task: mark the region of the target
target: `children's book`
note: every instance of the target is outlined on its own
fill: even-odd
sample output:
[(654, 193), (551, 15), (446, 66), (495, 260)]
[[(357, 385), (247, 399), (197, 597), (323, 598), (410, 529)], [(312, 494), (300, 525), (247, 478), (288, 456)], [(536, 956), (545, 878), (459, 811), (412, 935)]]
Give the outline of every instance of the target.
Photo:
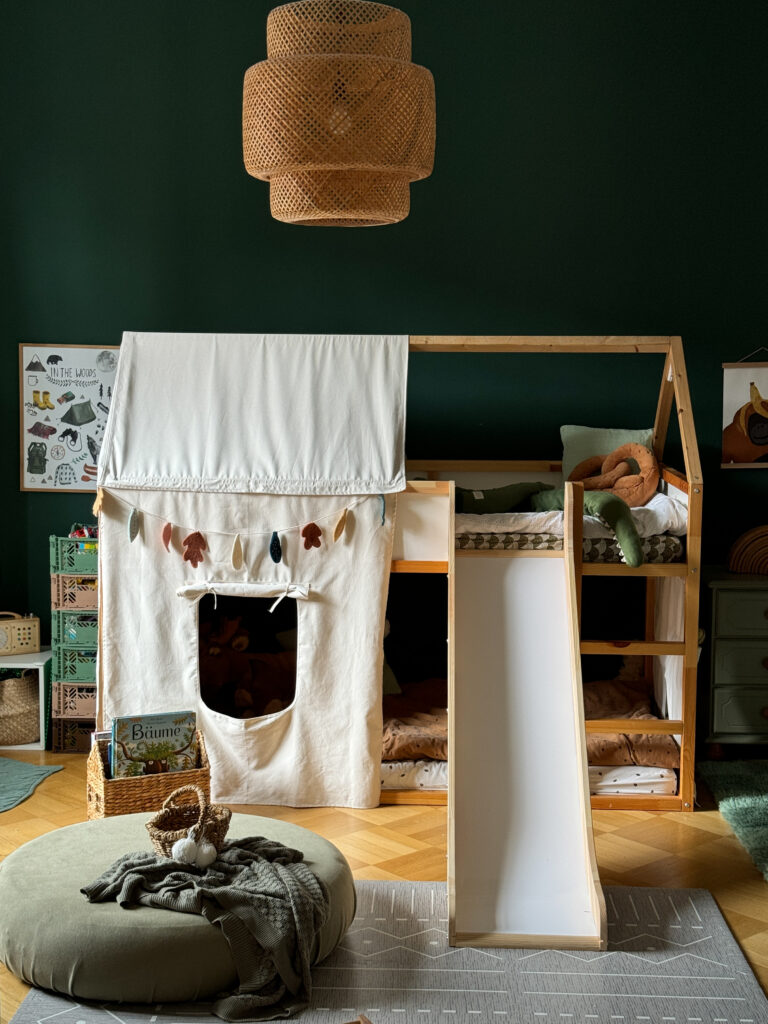
[(178, 711), (165, 713), (113, 718), (112, 724), (111, 763), (112, 779), (190, 770), (197, 767), (198, 753), (195, 711)]

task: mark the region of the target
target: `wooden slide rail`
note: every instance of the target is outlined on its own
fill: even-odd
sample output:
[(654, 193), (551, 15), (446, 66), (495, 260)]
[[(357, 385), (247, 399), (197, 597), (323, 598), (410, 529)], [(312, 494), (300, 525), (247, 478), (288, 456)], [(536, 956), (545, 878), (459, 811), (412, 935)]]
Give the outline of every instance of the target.
[[(565, 354), (626, 353), (662, 353), (665, 357), (654, 422), (652, 447), (661, 464), (661, 479), (688, 495), (688, 527), (685, 563), (649, 564), (634, 569), (618, 563), (582, 563), (580, 542), (575, 550), (578, 601), (582, 576), (636, 576), (646, 580), (646, 623), (644, 640), (628, 643), (581, 642), (581, 653), (645, 655), (647, 672), (653, 655), (668, 654), (683, 657), (683, 692), (681, 721), (644, 723), (643, 730), (678, 735), (681, 749), (678, 796), (634, 796), (592, 797), (592, 807), (677, 810), (692, 811), (694, 802), (694, 756), (696, 689), (703, 482), (681, 339), (676, 336), (452, 336), (412, 335), (409, 346), (411, 352), (466, 353), (556, 353)], [(561, 472), (561, 460), (415, 460), (408, 463), (409, 472), (425, 473), (435, 483), (447, 473), (470, 472)], [(667, 577), (684, 579), (685, 591), (684, 632), (682, 641), (667, 642), (654, 640), (655, 580)], [(672, 409), (676, 408), (685, 468), (683, 472), (662, 463)], [(445, 572), (449, 569), (445, 562), (419, 563), (395, 562), (393, 572)], [(627, 720), (615, 719), (586, 724), (589, 732), (626, 731)], [(520, 552), (457, 551), (457, 557), (514, 557)], [(541, 557), (557, 556), (560, 552), (536, 552)], [(424, 802), (423, 794), (413, 794), (413, 802)], [(441, 802), (443, 795), (433, 794), (433, 802)], [(393, 803), (399, 798), (392, 793), (386, 798)], [(412, 799), (403, 793), (403, 803)], [(580, 506), (578, 492), (574, 504)]]

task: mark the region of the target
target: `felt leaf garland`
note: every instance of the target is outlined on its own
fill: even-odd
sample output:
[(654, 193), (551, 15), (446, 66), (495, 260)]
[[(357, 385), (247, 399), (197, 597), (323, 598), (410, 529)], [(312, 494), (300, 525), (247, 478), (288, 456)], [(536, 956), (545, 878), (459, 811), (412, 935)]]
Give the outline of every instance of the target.
[(308, 524), (301, 530), (301, 534), (304, 539), (304, 546), (307, 551), (314, 547), (320, 547), (321, 541), (322, 531), (318, 525), (313, 522)]
[(282, 559), (282, 547), (277, 532), (273, 532), (271, 538), (269, 549), (270, 556), (275, 563), (279, 563)]
[(162, 541), (167, 552), (169, 552), (173, 529), (173, 524), (169, 522), (164, 525), (162, 532)]
[(103, 492), (102, 488), (98, 488), (95, 500), (92, 509), (93, 516), (97, 516), (101, 510), (103, 502)]
[(234, 539), (231, 557), (231, 561), (232, 565), (235, 570), (240, 570), (243, 565), (243, 553), (241, 539), (239, 534), (237, 534)]
[(207, 549), (207, 544), (203, 536), (200, 532), (196, 531), (186, 537), (182, 542), (185, 549), (183, 556), (183, 561), (189, 561), (195, 569), (204, 560), (203, 551)]
[(334, 542), (337, 542), (343, 534), (347, 523), (348, 509), (345, 508), (342, 512), (334, 528), (333, 537)]
[(129, 540), (131, 543), (135, 540), (139, 533), (141, 524), (141, 513), (138, 508), (134, 507), (131, 511), (128, 522), (128, 532)]

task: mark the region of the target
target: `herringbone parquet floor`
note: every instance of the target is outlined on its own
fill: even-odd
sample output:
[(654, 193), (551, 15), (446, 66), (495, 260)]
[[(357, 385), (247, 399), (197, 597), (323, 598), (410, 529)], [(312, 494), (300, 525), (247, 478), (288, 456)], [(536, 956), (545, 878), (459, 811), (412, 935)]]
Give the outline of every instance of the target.
[[(707, 889), (712, 893), (764, 989), (768, 991), (768, 886), (717, 811), (703, 809), (692, 814), (654, 813), (635, 811), (599, 811), (594, 813), (597, 856), (603, 884)], [(234, 809), (289, 820), (324, 835), (343, 851), (358, 879), (444, 880), (446, 867), (446, 815), (444, 807), (386, 806), (370, 810), (239, 807)], [(64, 763), (64, 770), (46, 779), (28, 801), (0, 815), (0, 859), (25, 842), (48, 831), (85, 820), (85, 756), (14, 752), (14, 757), (36, 763)], [(8, 1024), (28, 988), (0, 966), (0, 1024)]]

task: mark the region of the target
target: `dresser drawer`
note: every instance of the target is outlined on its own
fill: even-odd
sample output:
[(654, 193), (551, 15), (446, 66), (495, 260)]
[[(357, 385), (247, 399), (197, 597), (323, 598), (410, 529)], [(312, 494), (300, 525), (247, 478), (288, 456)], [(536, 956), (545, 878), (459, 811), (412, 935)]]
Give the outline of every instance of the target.
[(754, 590), (735, 590), (719, 589), (714, 594), (714, 631), (717, 636), (768, 636), (768, 587)]
[(763, 735), (768, 736), (768, 684), (764, 687), (717, 687), (713, 694), (713, 733), (718, 734), (726, 733)]
[(768, 686), (768, 637), (764, 640), (731, 640), (717, 639), (713, 645), (713, 683), (715, 687), (723, 686), (746, 685)]

